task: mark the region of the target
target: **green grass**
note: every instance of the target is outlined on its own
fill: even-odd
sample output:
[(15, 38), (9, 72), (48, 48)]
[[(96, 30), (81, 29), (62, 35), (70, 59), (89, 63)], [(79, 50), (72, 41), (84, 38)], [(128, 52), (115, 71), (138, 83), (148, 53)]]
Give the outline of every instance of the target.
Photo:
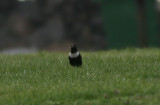
[(105, 52), (82, 52), (83, 60), (83, 66), (79, 68), (71, 67), (68, 61), (68, 53), (51, 53), (43, 52), (35, 54), (23, 55), (0, 55), (0, 105), (159, 105), (160, 101), (160, 49), (127, 49), (118, 51), (117, 50), (113, 50)]

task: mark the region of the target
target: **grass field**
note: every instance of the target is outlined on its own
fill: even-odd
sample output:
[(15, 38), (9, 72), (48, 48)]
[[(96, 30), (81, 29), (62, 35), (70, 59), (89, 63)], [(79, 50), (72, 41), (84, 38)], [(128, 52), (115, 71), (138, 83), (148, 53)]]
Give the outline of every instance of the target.
[(0, 55), (0, 105), (159, 105), (160, 103), (160, 49), (127, 49), (125, 50), (121, 50), (119, 51), (113, 50), (105, 52), (82, 52), (83, 60), (83, 66), (79, 68), (75, 68), (70, 66), (68, 60), (68, 53), (51, 53), (43, 52), (35, 54), (23, 55)]

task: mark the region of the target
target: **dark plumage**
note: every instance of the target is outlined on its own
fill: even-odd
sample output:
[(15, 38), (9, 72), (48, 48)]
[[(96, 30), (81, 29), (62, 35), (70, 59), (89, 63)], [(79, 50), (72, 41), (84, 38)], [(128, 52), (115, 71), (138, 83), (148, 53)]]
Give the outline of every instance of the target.
[(77, 66), (77, 67), (82, 65), (82, 58), (80, 53), (79, 53), (77, 48), (75, 44), (71, 46), (71, 50), (69, 54), (69, 61), (72, 66)]

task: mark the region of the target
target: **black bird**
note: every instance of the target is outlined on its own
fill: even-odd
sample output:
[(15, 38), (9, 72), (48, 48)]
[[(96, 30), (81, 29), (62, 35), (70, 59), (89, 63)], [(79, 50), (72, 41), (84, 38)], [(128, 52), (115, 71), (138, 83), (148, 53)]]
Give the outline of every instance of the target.
[(69, 54), (69, 61), (72, 66), (77, 66), (78, 67), (82, 65), (82, 58), (80, 53), (79, 53), (77, 48), (75, 44), (74, 43), (71, 47), (71, 50)]

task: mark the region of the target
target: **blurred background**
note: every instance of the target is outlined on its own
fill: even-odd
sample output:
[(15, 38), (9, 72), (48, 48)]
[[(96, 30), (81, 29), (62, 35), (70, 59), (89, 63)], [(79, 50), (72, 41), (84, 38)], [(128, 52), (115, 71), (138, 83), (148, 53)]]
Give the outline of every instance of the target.
[(112, 49), (120, 49), (130, 47), (160, 47), (160, 10), (160, 0), (0, 0), (0, 53), (9, 53), (13, 54), (18, 53), (30, 53), (45, 50), (53, 52), (56, 51), (69, 51), (70, 45), (75, 42), (81, 50), (90, 51), (94, 51)]

